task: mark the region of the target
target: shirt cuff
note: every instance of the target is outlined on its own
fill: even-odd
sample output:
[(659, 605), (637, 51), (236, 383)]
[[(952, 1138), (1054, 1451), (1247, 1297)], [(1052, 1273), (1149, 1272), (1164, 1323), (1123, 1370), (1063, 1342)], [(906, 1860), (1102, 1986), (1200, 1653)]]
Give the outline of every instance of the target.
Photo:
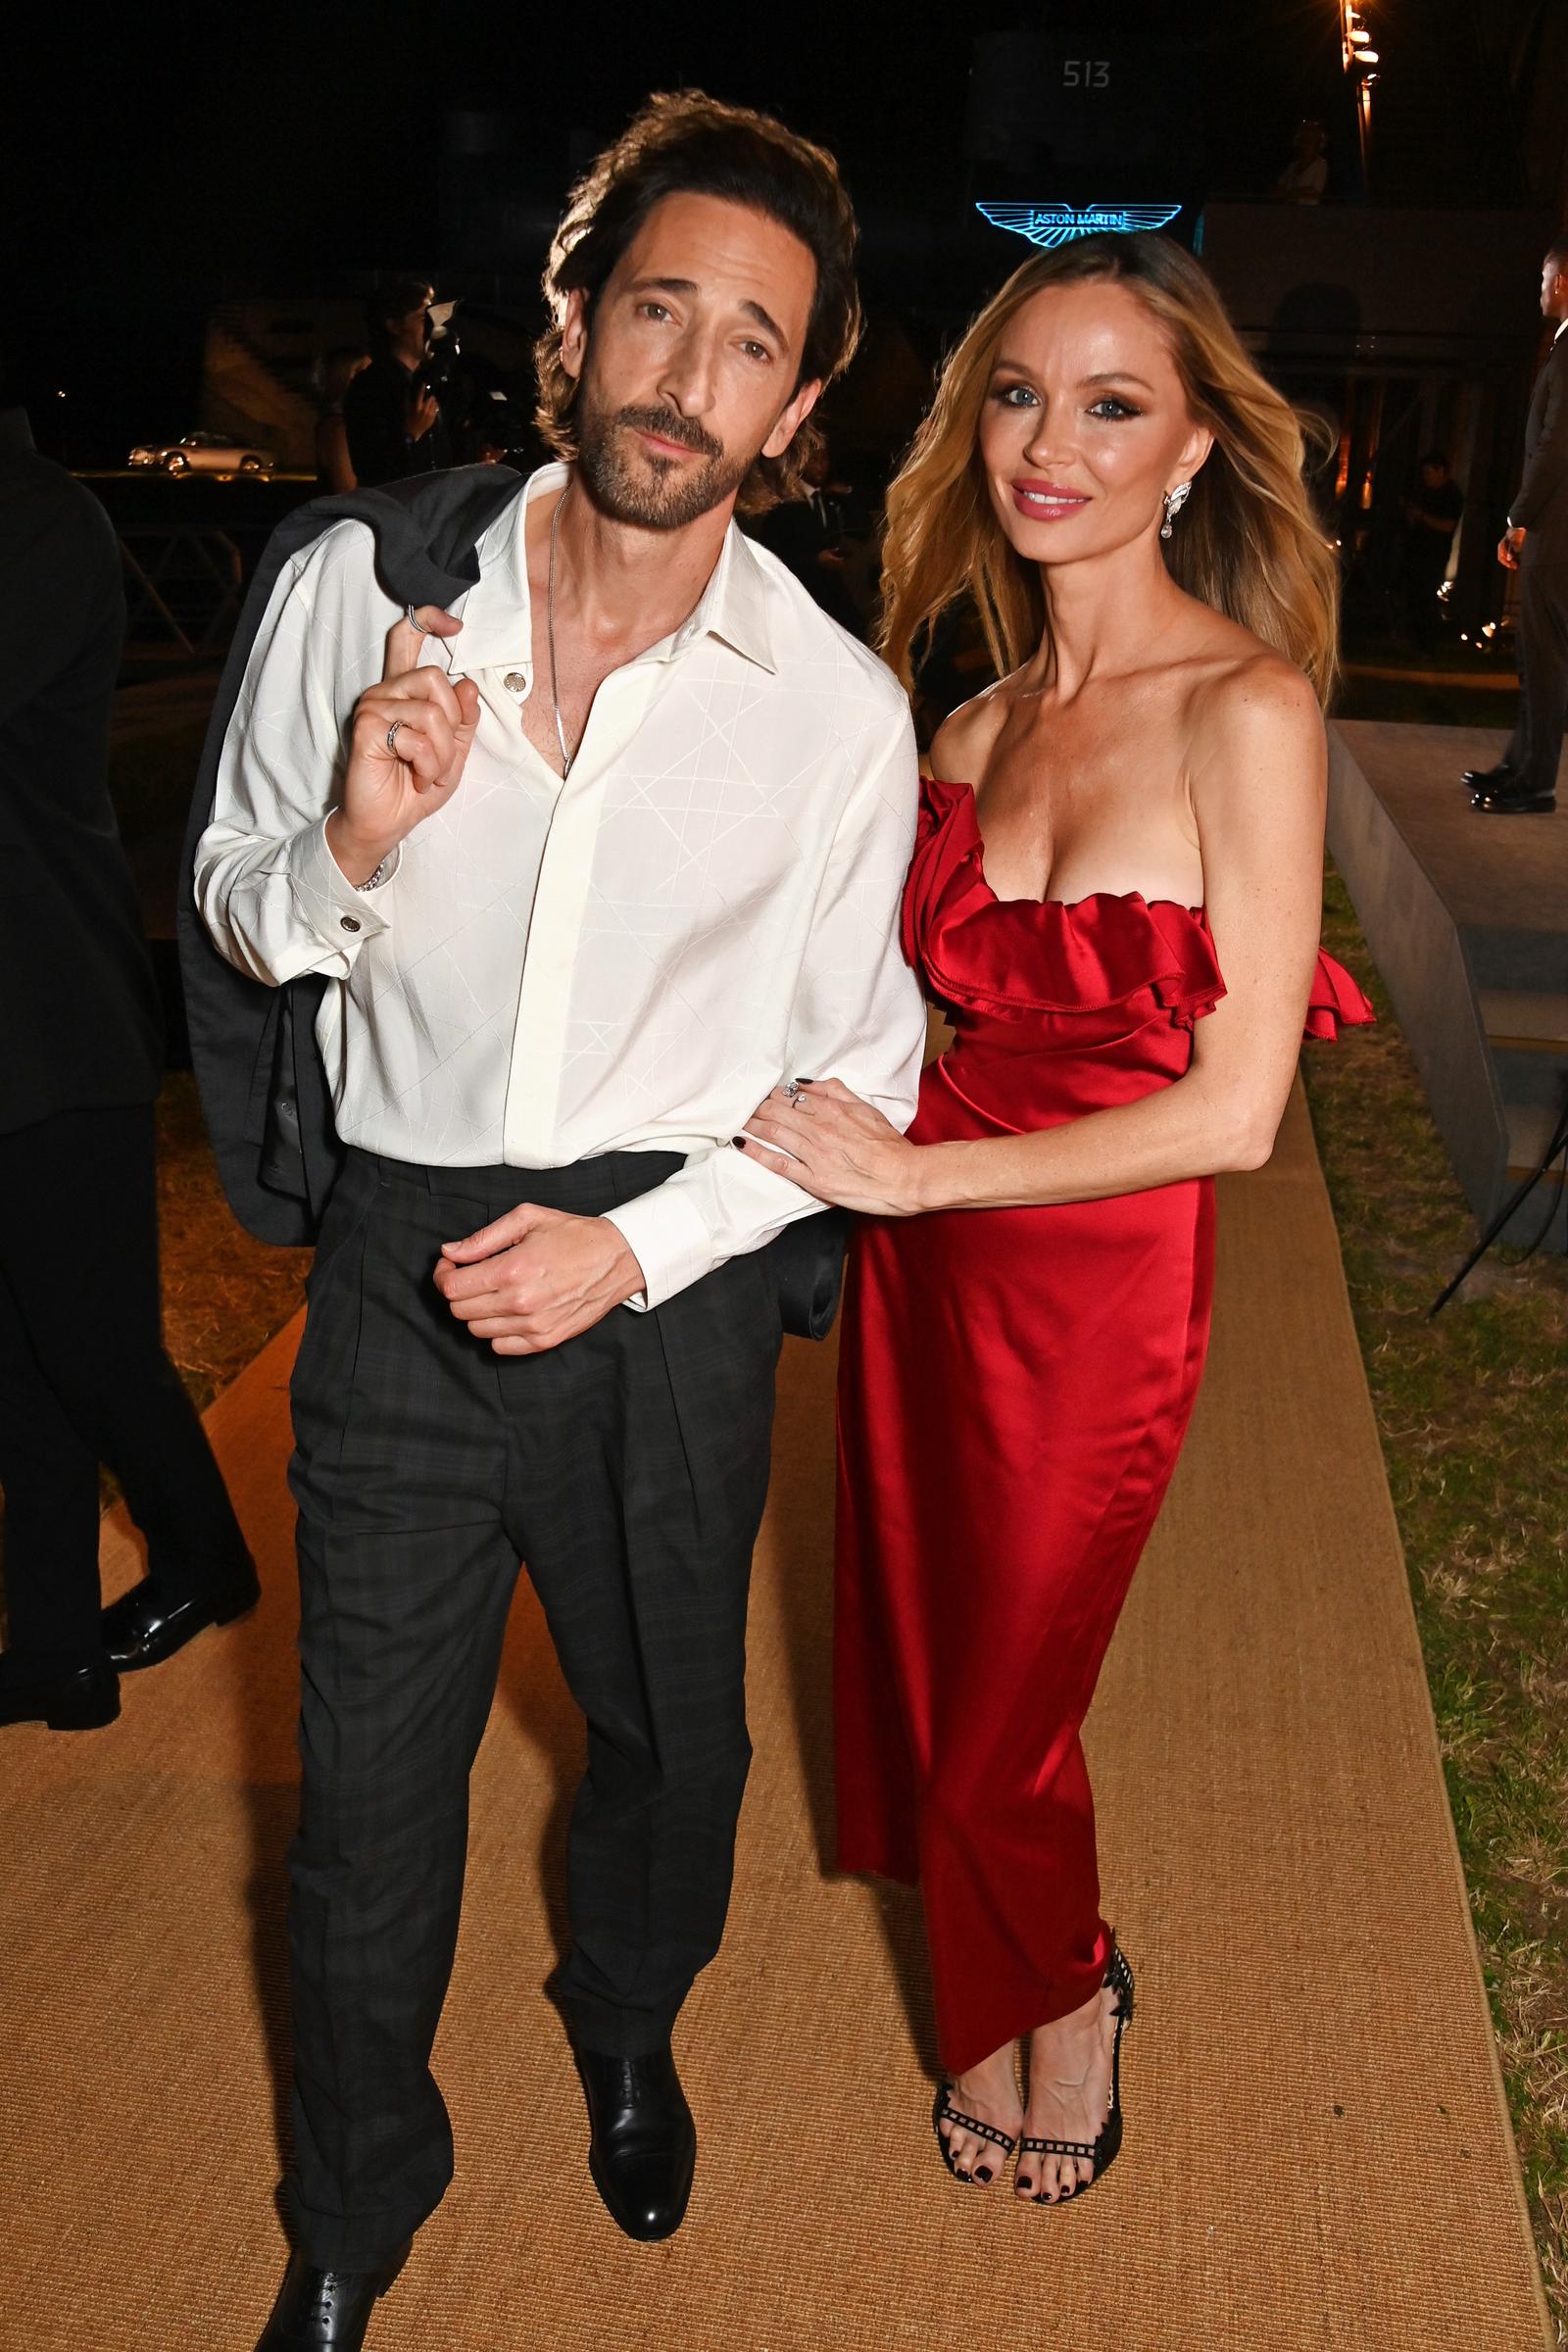
[(624, 1302), (637, 1312), (656, 1307), (711, 1270), (714, 1263), (713, 1240), (707, 1225), (689, 1199), (667, 1180), (651, 1191), (603, 1213), (621, 1232), (643, 1271), (646, 1288)]
[(358, 890), (338, 865), (326, 841), (326, 818), (291, 839), (288, 859), (295, 899), (303, 916), (321, 941), (351, 957), (365, 942), (389, 928), (391, 917), (384, 896), (401, 857), (401, 845), (395, 853), (381, 883), (372, 891)]

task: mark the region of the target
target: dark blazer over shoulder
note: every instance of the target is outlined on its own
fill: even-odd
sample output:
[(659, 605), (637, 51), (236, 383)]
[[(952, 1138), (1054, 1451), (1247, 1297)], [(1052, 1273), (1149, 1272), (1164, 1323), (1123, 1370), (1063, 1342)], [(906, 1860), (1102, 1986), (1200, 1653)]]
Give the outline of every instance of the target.
[(1507, 516), (1509, 525), (1526, 529), (1521, 561), (1525, 564), (1568, 564), (1568, 332), (1558, 334), (1536, 384), (1526, 428), (1523, 481)]
[(36, 454), (21, 410), (0, 412), (0, 1132), (12, 1132), (64, 1111), (150, 1102), (160, 1090), (163, 1064), (162, 1013), (132, 879), (107, 788), (109, 731), (124, 625), (122, 561), (113, 525), (98, 500), (60, 466)]
[(179, 950), (192, 1056), (221, 1182), (236, 1216), (259, 1239), (283, 1245), (312, 1242), (342, 1159), (324, 1069), (315, 1040), (315, 1021), (326, 982), (311, 974), (274, 990), (232, 967), (215, 946), (195, 906), (194, 879), (198, 845), (213, 816), (220, 755), (257, 633), (286, 566), (327, 529), (343, 520), (362, 520), (375, 533), (377, 573), (388, 596), (398, 605), (448, 607), (477, 580), (476, 541), (521, 488), (521, 477), (509, 467), (471, 466), (312, 501), (287, 517), (272, 535), (249, 591), (220, 682), (200, 763), (186, 834), (178, 906)]

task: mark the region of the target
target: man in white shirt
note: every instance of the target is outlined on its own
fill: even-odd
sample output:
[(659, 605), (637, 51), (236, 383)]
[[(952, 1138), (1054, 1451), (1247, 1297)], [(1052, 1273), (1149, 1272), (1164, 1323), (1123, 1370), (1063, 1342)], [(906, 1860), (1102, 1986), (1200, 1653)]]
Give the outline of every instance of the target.
[(224, 957), (265, 984), (328, 975), (318, 1032), (347, 1160), (322, 1225), (294, 1392), (302, 1606), (302, 1826), (290, 1866), (295, 2034), (293, 2258), (262, 2347), (354, 2347), (452, 2174), (451, 2127), (427, 2064), (458, 1932), (470, 1764), (488, 1713), (519, 1553), (538, 1591), (590, 1743), (570, 1838), (573, 1946), (557, 1979), (589, 2102), (593, 2180), (630, 2235), (667, 2236), (685, 2213), (696, 2140), (669, 2045), (681, 1999), (720, 1939), (747, 1756), (743, 1686), (746, 1578), (765, 1491), (779, 1307), (759, 1248), (815, 1200), (729, 1145), (779, 1078), (838, 1075), (904, 1126), (912, 1114), (925, 1022), (896, 933), (918, 787), (909, 718), (897, 685), (730, 518), (797, 486), (811, 449), (810, 409), (855, 346), (854, 220), (831, 160), (771, 122), (690, 95), (654, 101), (577, 189), (550, 260), (541, 411), (567, 464), (538, 471), (479, 541), (479, 580), (455, 612), (399, 617), (374, 580), (371, 533), (353, 521), (328, 530), (280, 579), (247, 672), (196, 867), (198, 906)]

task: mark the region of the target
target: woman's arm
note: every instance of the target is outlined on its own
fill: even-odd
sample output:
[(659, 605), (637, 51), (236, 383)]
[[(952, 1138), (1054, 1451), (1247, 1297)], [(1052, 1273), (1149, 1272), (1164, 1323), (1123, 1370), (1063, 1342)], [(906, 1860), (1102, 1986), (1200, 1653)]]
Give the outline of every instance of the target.
[(1326, 747), (1322, 723), (1306, 680), (1271, 656), (1216, 688), (1195, 733), (1190, 782), (1200, 844), (1209, 921), (1228, 995), (1197, 1027), (1191, 1068), (1181, 1079), (1142, 1099), (1036, 1134), (911, 1147), (835, 1080), (812, 1086), (802, 1109), (773, 1098), (749, 1124), (746, 1148), (822, 1198), (870, 1213), (914, 1214), (942, 1208), (1034, 1205), (1105, 1198), (1227, 1170), (1259, 1167), (1269, 1155), (1296, 1069), (1320, 929)]

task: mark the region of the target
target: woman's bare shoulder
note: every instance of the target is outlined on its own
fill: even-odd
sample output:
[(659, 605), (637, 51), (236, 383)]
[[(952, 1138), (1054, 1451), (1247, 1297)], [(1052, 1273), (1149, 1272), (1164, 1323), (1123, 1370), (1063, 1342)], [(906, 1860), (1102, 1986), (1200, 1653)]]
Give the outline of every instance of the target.
[(1245, 629), (1226, 622), (1224, 639), (1216, 639), (1195, 670), (1189, 710), (1189, 760), (1194, 771), (1277, 760), (1284, 766), (1303, 762), (1314, 769), (1322, 760), (1325, 743), (1323, 718), (1314, 687), (1300, 668)]
[(1009, 681), (995, 681), (948, 715), (934, 737), (925, 761), (929, 772), (945, 782), (978, 784), (1007, 711), (1004, 691)]

